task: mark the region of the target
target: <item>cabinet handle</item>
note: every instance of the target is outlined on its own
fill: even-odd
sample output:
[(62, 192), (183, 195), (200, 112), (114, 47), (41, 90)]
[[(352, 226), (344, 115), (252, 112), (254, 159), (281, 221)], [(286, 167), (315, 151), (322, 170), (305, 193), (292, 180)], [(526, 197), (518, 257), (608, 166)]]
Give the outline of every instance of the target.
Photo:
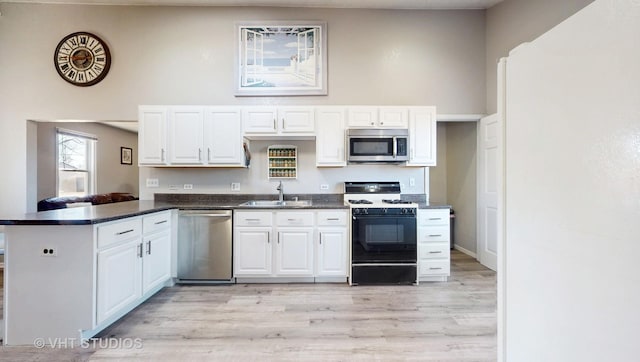
[(374, 126), (374, 122), (373, 121), (369, 124), (372, 126)]
[(442, 234), (429, 234), (429, 237), (435, 237), (442, 236)]
[(209, 162), (211, 159), (211, 151), (209, 147), (207, 149), (207, 161)]
[(269, 232), (267, 232), (267, 241), (269, 245), (270, 243), (271, 233)]
[(381, 121), (380, 124), (381, 126), (384, 125), (384, 122)]
[(141, 243), (139, 243), (137, 247), (137, 256), (140, 258), (144, 257), (143, 256), (143, 250), (142, 252), (143, 244)]
[(431, 251), (428, 253), (433, 254), (438, 254), (443, 252), (441, 251)]
[(280, 233), (278, 233), (277, 236), (277, 242), (279, 245), (280, 241)]
[(200, 162), (202, 159), (202, 150), (200, 147), (198, 150), (199, 154), (198, 159)]
[(155, 226), (156, 225), (162, 224), (167, 222), (167, 220), (163, 220), (161, 221), (155, 222)]
[(411, 149), (411, 159), (414, 159), (415, 157), (415, 151), (412, 147)]
[(150, 255), (151, 253), (151, 241), (149, 241), (151, 240), (147, 241), (147, 254)]
[(165, 160), (165, 152), (164, 148), (161, 148), (161, 162), (164, 162)]
[(116, 233), (116, 235), (121, 235), (129, 233), (134, 231), (134, 229), (130, 229), (128, 230)]
[(319, 244), (322, 245), (322, 235), (323, 235), (321, 231), (319, 234)]
[(277, 126), (276, 123), (277, 121), (275, 117), (273, 120), (273, 126), (274, 130), (277, 130)]
[(443, 268), (441, 267), (431, 267), (428, 269), (433, 270), (440, 270)]
[(303, 220), (299, 219), (293, 219), (289, 218), (291, 219), (286, 219), (290, 222), (300, 222)]
[(248, 222), (259, 222), (260, 220), (261, 219), (253, 218), (246, 218), (248, 219), (244, 219)]
[(430, 218), (427, 220), (433, 220), (431, 221), (436, 220), (442, 220), (442, 218)]
[(327, 218), (327, 221), (338, 221), (341, 219), (337, 218)]

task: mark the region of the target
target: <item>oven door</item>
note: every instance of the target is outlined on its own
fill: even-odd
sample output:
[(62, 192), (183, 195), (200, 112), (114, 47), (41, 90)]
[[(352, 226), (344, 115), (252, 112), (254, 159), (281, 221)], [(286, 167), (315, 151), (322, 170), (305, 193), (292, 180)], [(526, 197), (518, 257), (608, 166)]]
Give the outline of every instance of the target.
[(416, 263), (417, 259), (416, 242), (416, 215), (395, 215), (391, 216), (379, 215), (354, 215), (352, 225), (352, 264), (365, 263)]

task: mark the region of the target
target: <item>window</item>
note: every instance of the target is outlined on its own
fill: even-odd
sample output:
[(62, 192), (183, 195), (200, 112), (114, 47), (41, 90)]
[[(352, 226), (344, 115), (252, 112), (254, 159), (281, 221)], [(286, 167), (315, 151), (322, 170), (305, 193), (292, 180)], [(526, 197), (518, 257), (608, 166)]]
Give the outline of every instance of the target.
[(97, 138), (92, 135), (84, 134), (74, 131), (61, 129), (57, 129), (57, 158), (58, 162), (57, 175), (57, 196), (83, 196), (95, 193), (96, 184), (95, 169), (95, 154)]

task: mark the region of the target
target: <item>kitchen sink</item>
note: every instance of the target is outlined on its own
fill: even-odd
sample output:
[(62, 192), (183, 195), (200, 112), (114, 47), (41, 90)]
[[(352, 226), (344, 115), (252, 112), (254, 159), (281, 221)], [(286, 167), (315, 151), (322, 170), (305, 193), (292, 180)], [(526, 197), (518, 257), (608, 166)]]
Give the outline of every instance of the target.
[(312, 204), (311, 200), (289, 200), (281, 202), (277, 200), (252, 200), (239, 204), (239, 206), (264, 207), (298, 207), (311, 206)]

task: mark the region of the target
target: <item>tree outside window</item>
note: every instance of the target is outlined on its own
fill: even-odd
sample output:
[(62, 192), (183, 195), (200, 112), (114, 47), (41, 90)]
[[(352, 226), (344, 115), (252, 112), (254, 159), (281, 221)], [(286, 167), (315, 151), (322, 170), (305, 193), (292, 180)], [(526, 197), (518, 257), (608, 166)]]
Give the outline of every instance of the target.
[(58, 185), (57, 190), (58, 196), (83, 196), (95, 193), (95, 145), (97, 141), (95, 136), (81, 134), (71, 131), (58, 129), (57, 135), (58, 157), (58, 175), (57, 179)]

